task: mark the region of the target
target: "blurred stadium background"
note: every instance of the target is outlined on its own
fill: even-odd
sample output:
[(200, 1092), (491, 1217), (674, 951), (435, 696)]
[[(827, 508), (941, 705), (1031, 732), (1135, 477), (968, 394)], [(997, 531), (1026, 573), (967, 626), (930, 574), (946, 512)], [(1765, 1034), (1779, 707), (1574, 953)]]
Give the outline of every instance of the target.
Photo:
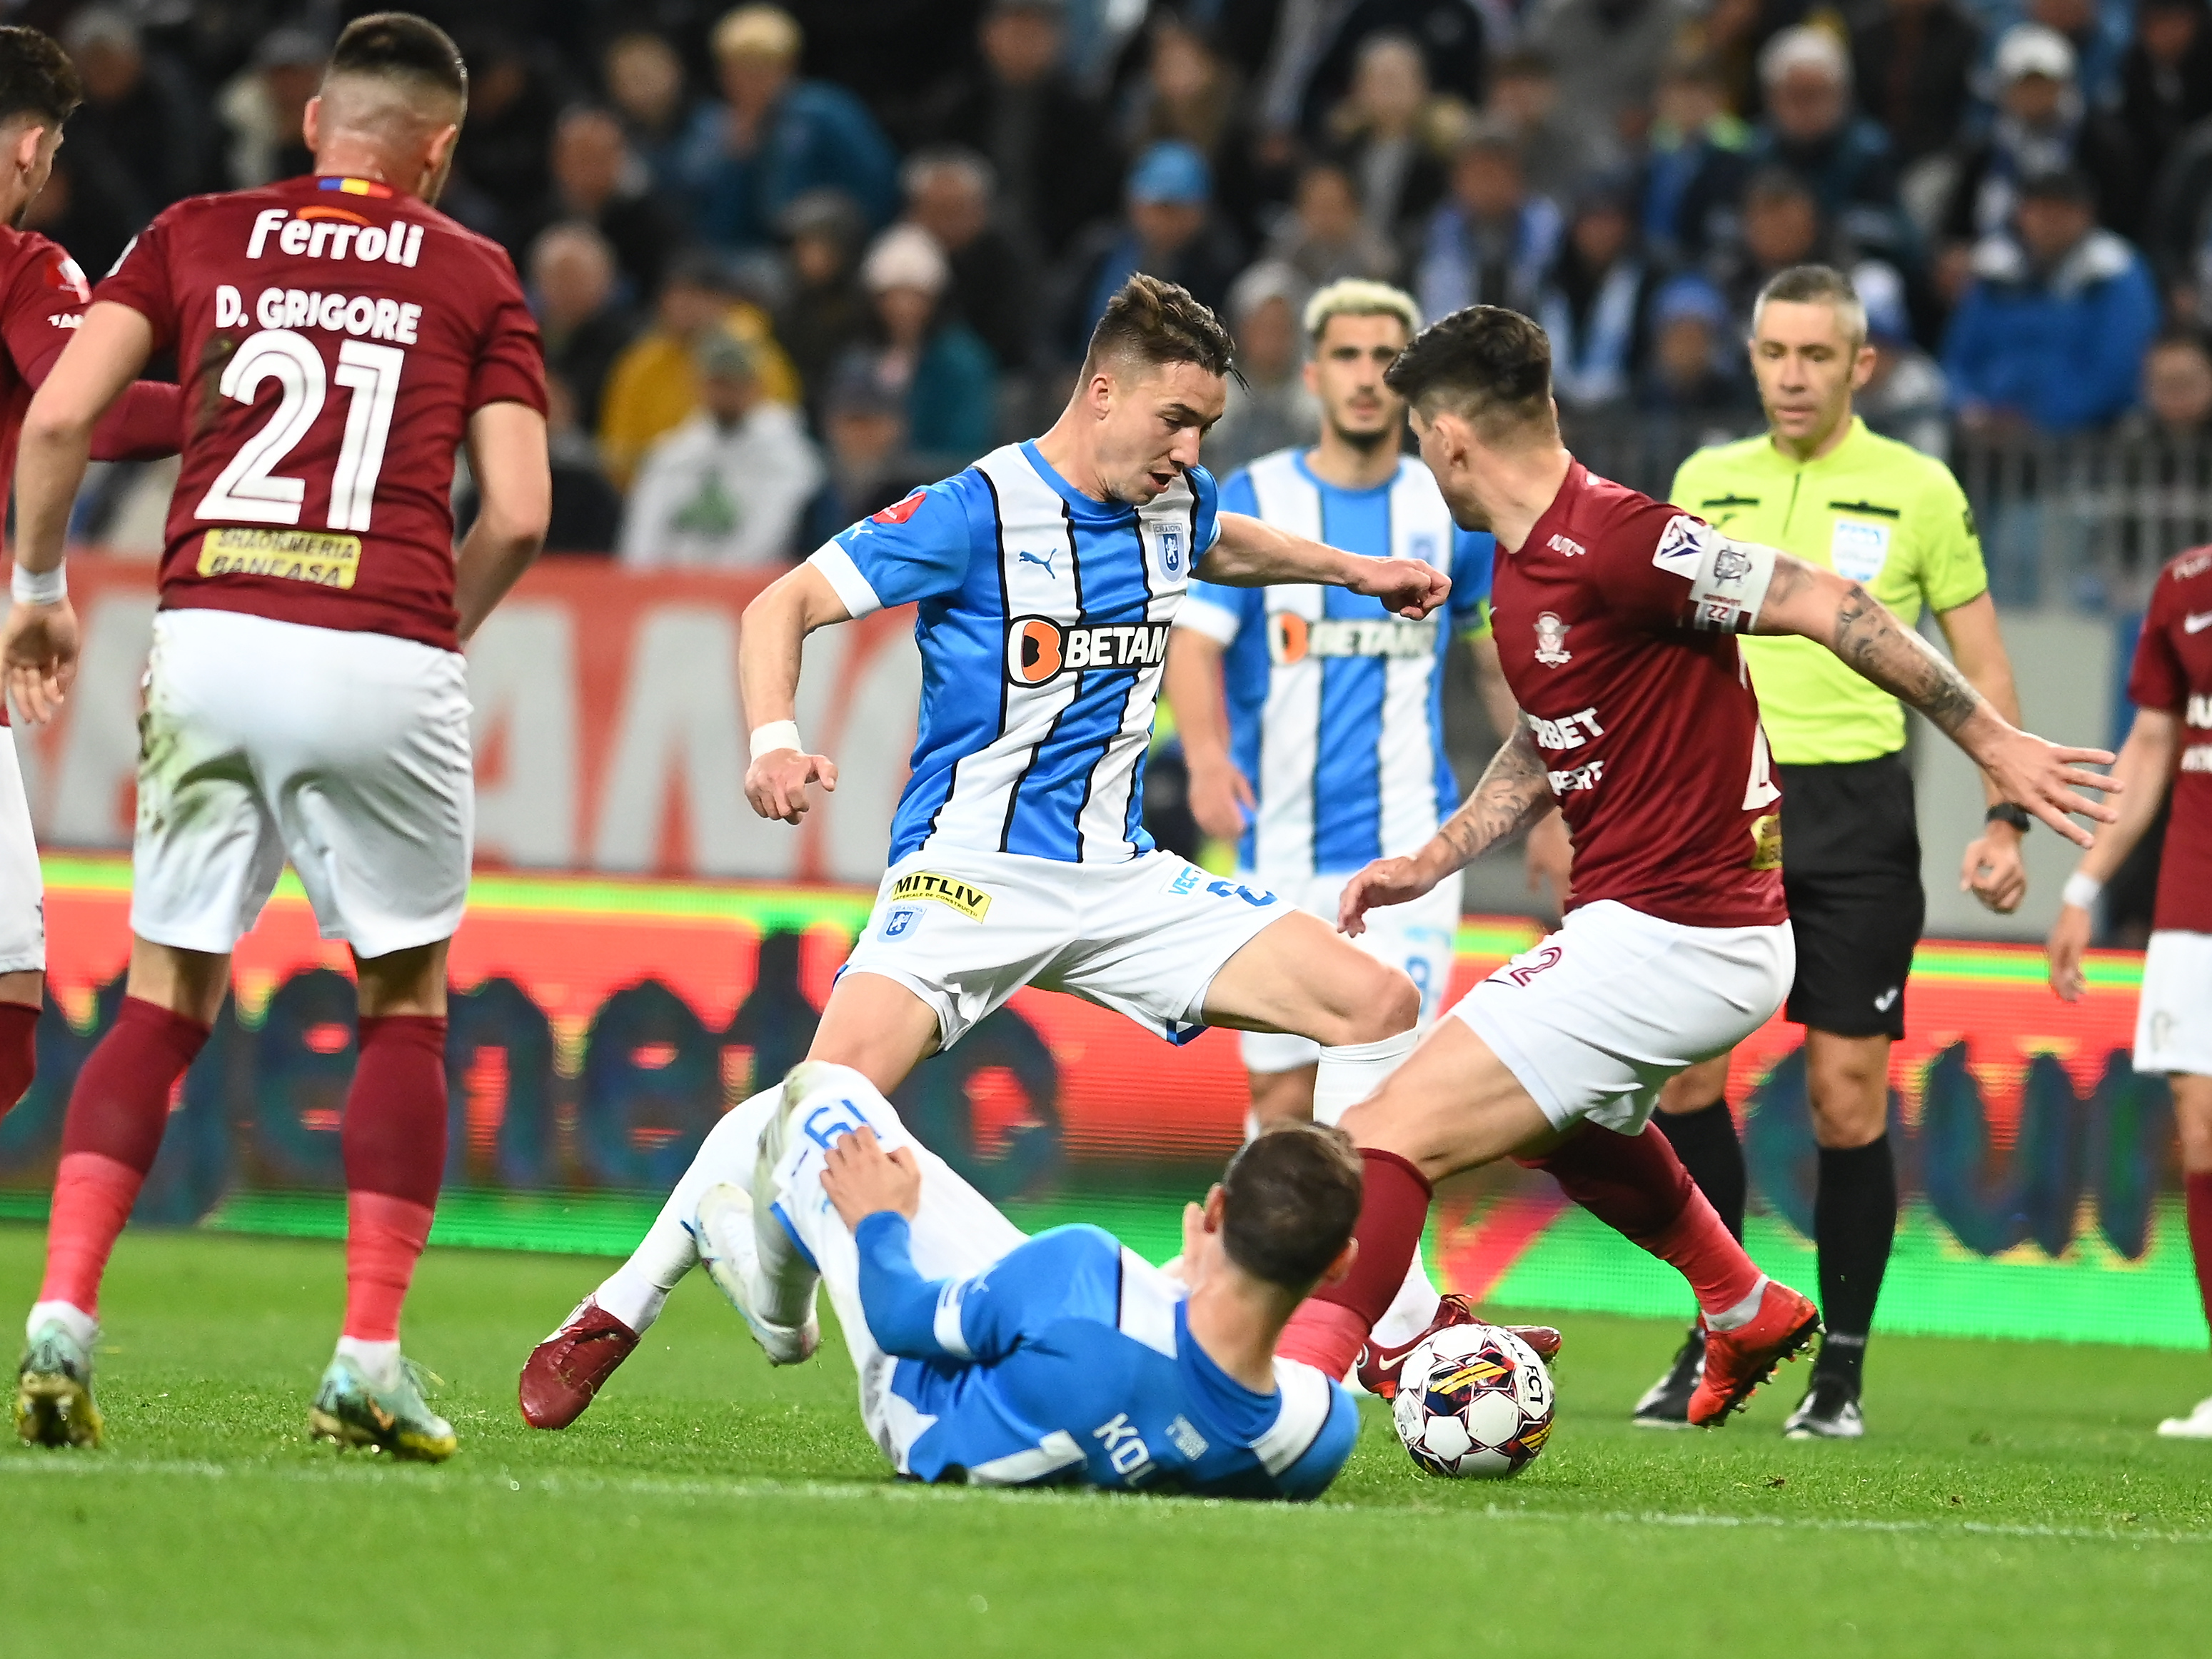
[[(2164, 558), (2212, 533), (2212, 17), (2203, 0), (827, 0), (732, 10), (693, 0), (422, 4), (462, 42), (475, 89), (447, 210), (511, 250), (544, 331), (556, 403), (551, 550), (473, 647), (481, 878), (456, 951), (455, 1130), (438, 1238), (541, 1249), (626, 1249), (717, 1112), (798, 1056), (878, 875), (913, 726), (918, 664), (901, 613), (816, 637), (799, 714), (845, 781), (797, 832), (746, 809), (734, 641), (745, 600), (832, 530), (1050, 419), (1103, 297), (1133, 269), (1178, 280), (1232, 319), (1246, 377), (1206, 452), (1219, 473), (1312, 430), (1294, 319), (1307, 291), (1346, 274), (1400, 281), (1433, 313), (1478, 299), (1526, 309), (1553, 333), (1571, 442), (1594, 469), (1660, 494), (1691, 449), (1760, 425), (1739, 343), (1765, 276), (1809, 258), (1850, 269), (1868, 299), (1881, 366), (1861, 406), (1872, 425), (1950, 460), (1975, 505), (2030, 725), (2059, 738), (2117, 744), (2130, 715), (2121, 687), (2146, 588)], [(1916, 742), (1930, 916), (1893, 1107), (1911, 1202), (1882, 1322), (1919, 1331), (2060, 1336), (2094, 1297), (2104, 1337), (2184, 1347), (2206, 1340), (2180, 1238), (2164, 1086), (2126, 1064), (2156, 860), (2156, 835), (2109, 889), (2092, 997), (2068, 1010), (2043, 988), (2039, 951), (2069, 858), (2052, 836), (2030, 839), (2033, 894), (2016, 918), (1991, 918), (1956, 890), (1955, 858), (1980, 818), (1978, 784), (1948, 745)], [(1239, 1134), (1242, 1076), (1224, 1037), (1171, 1051), (1085, 1006), (1031, 991), (911, 1082), (901, 1103), (932, 1139), (1027, 1219), (1091, 1216), (1167, 1255), (1175, 1204)], [(336, 29), (369, 6), (253, 0), (32, 4), (11, 11), (65, 41), (88, 93), (30, 219), (97, 274), (168, 201), (303, 169), (298, 118)], [(137, 703), (171, 465), (95, 467), (71, 568), (88, 641), (81, 684), (56, 727), (15, 733), (48, 865), (52, 989), (34, 1091), (0, 1127), (0, 1215), (41, 1216), (70, 1080), (120, 992)], [(351, 1058), (350, 998), (296, 896), (280, 898), (240, 956), (236, 1000), (184, 1086), (141, 1221), (319, 1235), (341, 1228), (336, 1115)], [(1512, 1173), (1449, 1195), (1430, 1249), (1455, 1285), (1520, 1304), (1673, 1313), (1679, 1292)], [(1778, 1024), (1739, 1054), (1763, 1261), (1808, 1245), (1812, 1147), (1792, 1029)], [(1512, 851), (1471, 870), (1462, 978), (1522, 948), (1540, 922)], [(1161, 731), (1146, 807), (1159, 839), (1217, 865), (1183, 810), (1173, 732)], [(1449, 698), (1453, 749), (1469, 778), (1496, 741), (1463, 674)], [(2021, 178), (2074, 168), (2083, 202), (2019, 213)]]

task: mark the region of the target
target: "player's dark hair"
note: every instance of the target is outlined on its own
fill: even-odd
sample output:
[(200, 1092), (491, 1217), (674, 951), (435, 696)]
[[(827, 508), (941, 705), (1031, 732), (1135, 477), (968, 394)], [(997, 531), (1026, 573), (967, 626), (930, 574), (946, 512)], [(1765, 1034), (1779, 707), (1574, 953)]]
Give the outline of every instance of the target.
[(0, 27), (0, 124), (27, 116), (58, 128), (83, 101), (81, 78), (67, 53), (56, 40), (37, 29), (18, 26)]
[(1428, 416), (1444, 408), (1466, 417), (1485, 443), (1503, 444), (1517, 436), (1557, 431), (1552, 404), (1551, 348), (1544, 330), (1528, 317), (1503, 307), (1479, 304), (1455, 311), (1430, 325), (1410, 343), (1385, 374), (1386, 384)]
[(1232, 1158), (1224, 1176), (1223, 1244), (1232, 1263), (1259, 1279), (1302, 1295), (1312, 1287), (1352, 1237), (1359, 1213), (1363, 1186), (1362, 1163), (1348, 1136), (1335, 1127), (1295, 1121), (1276, 1124), (1251, 1140)]
[(1231, 335), (1214, 312), (1179, 285), (1142, 273), (1133, 274), (1110, 299), (1091, 337), (1083, 372), (1085, 381), (1108, 358), (1155, 366), (1180, 362), (1192, 362), (1208, 373), (1226, 377), (1232, 370), (1234, 346)]
[(350, 74), (408, 82), (420, 88), (444, 92), (466, 103), (469, 77), (463, 55), (451, 37), (430, 21), (411, 13), (392, 11), (368, 14), (350, 23), (339, 36), (330, 58), (325, 78)]

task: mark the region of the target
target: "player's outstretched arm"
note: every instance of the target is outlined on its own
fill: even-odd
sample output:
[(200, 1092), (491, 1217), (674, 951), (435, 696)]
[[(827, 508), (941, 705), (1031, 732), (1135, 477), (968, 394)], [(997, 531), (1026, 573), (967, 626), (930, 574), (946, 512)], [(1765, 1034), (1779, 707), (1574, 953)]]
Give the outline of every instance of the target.
[(465, 436), (471, 466), (479, 489), (480, 509), (456, 557), (455, 591), (459, 638), (465, 645), (542, 550), (550, 517), (550, 484), (546, 422), (536, 409), (504, 400), (483, 406), (471, 416)]
[(826, 791), (835, 791), (838, 769), (826, 756), (804, 752), (794, 718), (805, 636), (817, 629), (849, 620), (851, 614), (825, 575), (811, 563), (799, 565), (771, 585), (747, 605), (738, 644), (740, 686), (750, 734), (752, 757), (744, 784), (748, 800), (762, 817), (798, 824), (808, 807), (807, 785), (818, 781)]
[(1852, 670), (1924, 714), (1984, 769), (2005, 799), (2015, 802), (2063, 836), (2086, 848), (2095, 843), (2092, 833), (2069, 821), (2068, 813), (2112, 823), (2117, 810), (2075, 793), (2083, 789), (2118, 793), (2118, 782), (2086, 767), (2113, 761), (2110, 751), (2053, 744), (2006, 721), (1952, 664), (1875, 600), (1863, 586), (1785, 554), (1762, 549), (1758, 552), (1772, 559), (1772, 571), (1753, 623), (1753, 632), (1771, 635), (1796, 635), (1821, 643)]
[(1219, 534), (1214, 544), (1198, 562), (1194, 574), (1204, 580), (1231, 586), (1252, 586), (1283, 582), (1317, 582), (1375, 597), (1394, 612), (1412, 618), (1424, 618), (1444, 602), (1450, 590), (1450, 579), (1425, 562), (1414, 560), (1373, 558), (1353, 555), (1293, 534), (1249, 515), (1224, 512), (1218, 514)]
[(93, 428), (141, 370), (151, 349), (152, 330), (144, 315), (124, 305), (94, 303), (32, 400), (21, 432), (15, 479), (17, 593), (0, 647), (9, 691), (26, 719), (35, 723), (57, 714), (76, 672), (79, 641), (76, 619), (60, 579), (70, 514), (89, 457)]
[(1526, 726), (1516, 722), (1512, 737), (1497, 751), (1470, 796), (1429, 842), (1413, 855), (1376, 860), (1353, 877), (1343, 890), (1340, 907), (1340, 930), (1354, 937), (1364, 931), (1364, 913), (1379, 906), (1407, 902), (1431, 890), (1444, 877), (1465, 866), (1489, 848), (1523, 830), (1555, 805), (1547, 768)]
[(2181, 740), (2180, 718), (2171, 710), (2140, 708), (2111, 775), (2122, 789), (2117, 819), (2082, 858), (2047, 940), (2050, 982), (2061, 1000), (2076, 1001), (2087, 988), (2081, 962), (2090, 940), (2092, 921), (2088, 905), (2095, 902), (2095, 890), (2082, 895), (2075, 882), (2083, 880), (2100, 890), (2130, 854), (2154, 821), (2168, 790)]

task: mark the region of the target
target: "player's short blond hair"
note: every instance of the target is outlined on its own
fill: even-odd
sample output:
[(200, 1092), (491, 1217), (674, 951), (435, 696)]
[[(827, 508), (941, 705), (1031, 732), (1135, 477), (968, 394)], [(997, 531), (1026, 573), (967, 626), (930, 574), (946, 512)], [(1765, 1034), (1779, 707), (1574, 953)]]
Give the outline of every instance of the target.
[(1403, 322), (1409, 341), (1422, 327), (1419, 308), (1412, 295), (1389, 284), (1368, 279), (1346, 278), (1324, 287), (1311, 296), (1305, 307), (1302, 321), (1309, 342), (1317, 345), (1329, 319), (1340, 316), (1393, 316)]
[(721, 17), (711, 33), (711, 49), (715, 58), (751, 56), (792, 62), (800, 56), (804, 37), (799, 23), (787, 11), (770, 4), (750, 4), (738, 8)]

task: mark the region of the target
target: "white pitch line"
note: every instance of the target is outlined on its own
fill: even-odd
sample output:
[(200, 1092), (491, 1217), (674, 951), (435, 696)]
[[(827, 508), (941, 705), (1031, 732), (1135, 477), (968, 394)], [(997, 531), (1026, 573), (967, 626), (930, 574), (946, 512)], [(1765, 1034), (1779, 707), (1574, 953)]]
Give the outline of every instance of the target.
[[(1103, 1494), (1068, 1490), (1009, 1491), (954, 1486), (782, 1480), (771, 1477), (710, 1478), (573, 1474), (551, 1470), (524, 1476), (500, 1471), (407, 1471), (362, 1460), (321, 1468), (258, 1464), (228, 1465), (202, 1460), (124, 1460), (101, 1454), (0, 1455), (0, 1474), (85, 1478), (136, 1475), (215, 1480), (264, 1479), (310, 1484), (379, 1484), (400, 1479), (417, 1482), (409, 1489), (432, 1492), (457, 1486), (561, 1496), (608, 1495), (737, 1500), (763, 1498), (943, 1502), (1103, 1503)], [(1427, 1504), (1361, 1504), (1328, 1503), (1314, 1505), (1236, 1504), (1239, 1515), (1294, 1517), (1478, 1517), (1498, 1522), (1680, 1528), (1740, 1528), (2069, 1541), (2212, 1545), (2212, 1531), (2107, 1528), (1958, 1520), (1734, 1515), (1704, 1511), (1620, 1510), (1584, 1511), (1487, 1505), (1477, 1511)], [(1132, 1511), (1158, 1520), (1176, 1511), (1167, 1506), (1144, 1504)], [(1206, 1508), (1221, 1507), (1224, 1500), (1194, 1500)]]

